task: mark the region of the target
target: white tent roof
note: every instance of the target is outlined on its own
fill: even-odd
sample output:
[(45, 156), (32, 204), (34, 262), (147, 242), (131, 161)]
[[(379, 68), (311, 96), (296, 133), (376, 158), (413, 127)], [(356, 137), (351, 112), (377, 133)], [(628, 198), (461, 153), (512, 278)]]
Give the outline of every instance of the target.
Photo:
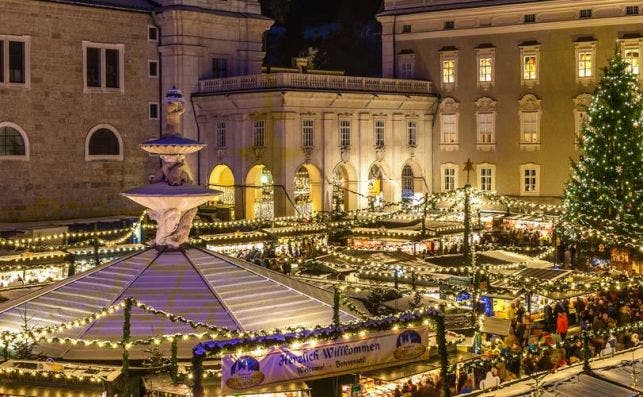
[[(267, 330), (292, 326), (305, 326), (326, 325), (332, 322), (333, 293), (244, 261), (194, 248), (189, 248), (184, 251), (167, 251), (160, 253), (152, 249), (118, 260), (0, 305), (0, 330), (21, 331), (26, 311), (30, 327), (50, 326), (85, 317), (129, 297), (163, 311), (183, 316), (188, 319), (230, 329), (243, 330)], [(186, 324), (172, 322), (162, 316), (154, 315), (134, 306), (131, 318), (131, 339), (139, 339), (166, 334), (200, 332), (206, 329), (195, 330)], [(57, 336), (117, 341), (122, 338), (123, 312), (117, 312), (92, 322), (85, 326), (69, 330)], [(47, 344), (40, 347), (48, 356), (74, 359), (105, 358), (102, 350), (92, 346)], [(342, 321), (356, 320), (359, 315), (344, 308), (339, 315)], [(190, 340), (180, 349), (185, 357), (190, 354), (189, 348), (197, 342)], [(113, 351), (120, 354), (120, 348)]]

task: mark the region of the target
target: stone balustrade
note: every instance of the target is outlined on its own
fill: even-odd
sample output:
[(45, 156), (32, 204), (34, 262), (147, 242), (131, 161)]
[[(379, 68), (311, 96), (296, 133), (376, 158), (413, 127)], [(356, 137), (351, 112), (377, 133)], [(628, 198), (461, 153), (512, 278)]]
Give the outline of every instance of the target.
[(297, 89), (370, 92), (377, 93), (383, 92), (407, 94), (432, 94), (432, 87), (430, 81), (345, 76), (317, 74), (287, 73), (272, 73), (268, 74), (260, 74), (239, 76), (224, 78), (199, 80), (198, 93), (223, 93), (237, 91), (253, 91), (265, 89)]

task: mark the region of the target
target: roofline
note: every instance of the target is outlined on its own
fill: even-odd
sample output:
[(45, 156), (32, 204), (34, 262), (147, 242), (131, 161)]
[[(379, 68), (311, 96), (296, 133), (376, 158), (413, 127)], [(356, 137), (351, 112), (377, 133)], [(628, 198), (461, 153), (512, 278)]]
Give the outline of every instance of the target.
[(418, 93), (396, 92), (373, 91), (367, 90), (326, 89), (315, 89), (305, 88), (283, 87), (277, 87), (273, 88), (266, 88), (233, 90), (222, 92), (196, 92), (191, 94), (192, 97), (224, 96), (235, 94), (272, 92), (314, 92), (335, 93), (339, 92), (343, 94), (371, 94), (381, 96), (385, 95), (396, 96), (406, 96), (410, 97), (414, 96), (423, 97), (438, 97), (438, 93)]
[(242, 17), (252, 19), (264, 20), (274, 22), (272, 19), (261, 14), (255, 14), (243, 12), (230, 11), (224, 10), (217, 10), (204, 8), (196, 6), (184, 5), (169, 5), (171, 6), (157, 7), (154, 11), (161, 13), (167, 11), (189, 11), (193, 12), (211, 14), (225, 16), (238, 17)]
[(392, 16), (425, 13), (453, 10), (476, 8), (485, 8), (519, 4), (549, 1), (556, 1), (554, 0), (497, 0), (493, 2), (486, 0), (480, 0), (473, 2), (455, 3), (432, 5), (393, 9), (376, 14), (376, 17)]
[(72, 0), (37, 0), (35, 1), (54, 3), (64, 4), (74, 6), (88, 7), (115, 10), (127, 12), (133, 12), (144, 13), (148, 14), (152, 12), (157, 8), (161, 6), (157, 3), (156, 3), (151, 0), (147, 0), (150, 4), (150, 8), (134, 7), (121, 7), (114, 5), (105, 4), (89, 3), (80, 2)]

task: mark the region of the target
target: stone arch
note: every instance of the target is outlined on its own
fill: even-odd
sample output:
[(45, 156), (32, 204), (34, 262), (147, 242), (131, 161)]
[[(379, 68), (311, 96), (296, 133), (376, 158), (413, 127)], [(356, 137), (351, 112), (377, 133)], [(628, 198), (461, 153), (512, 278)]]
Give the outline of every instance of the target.
[(295, 176), (293, 187), (293, 198), (299, 214), (304, 215), (311, 215), (322, 210), (322, 179), (320, 170), (315, 165), (308, 163), (304, 163), (298, 167)]
[[(30, 156), (30, 146), (28, 137), (25, 131), (17, 124), (10, 122), (0, 122), (0, 135), (6, 140), (10, 133), (13, 143), (11, 153), (7, 150), (5, 153), (4, 147), (0, 154), (0, 160), (29, 160)], [(12, 152), (16, 151), (16, 153)]]
[(121, 135), (116, 128), (108, 124), (100, 124), (93, 127), (87, 134), (85, 142), (85, 157), (86, 161), (99, 160), (110, 160), (123, 161), (123, 141)]
[(217, 205), (227, 206), (234, 209), (235, 199), (235, 182), (234, 175), (231, 168), (225, 164), (217, 164), (210, 173), (208, 185), (212, 189), (219, 190), (224, 193), (217, 197), (216, 201), (210, 204)]
[(341, 162), (335, 166), (328, 182), (330, 186), (331, 199), (329, 200), (331, 211), (349, 211), (357, 208), (358, 198), (358, 182), (357, 173), (354, 167), (349, 162)]
[[(417, 193), (425, 193), (427, 190), (427, 184), (424, 178), (424, 174), (420, 165), (415, 159), (409, 159), (404, 164), (400, 170), (401, 174), (400, 175), (402, 194), (402, 198), (412, 198)], [(406, 175), (409, 171), (412, 176)], [(411, 189), (411, 192), (407, 191)]]
[(274, 217), (274, 185), (272, 173), (264, 164), (256, 164), (249, 169), (246, 175), (245, 182), (245, 191), (244, 195), (245, 201), (245, 219), (252, 219), (260, 217), (265, 218), (270, 218)]

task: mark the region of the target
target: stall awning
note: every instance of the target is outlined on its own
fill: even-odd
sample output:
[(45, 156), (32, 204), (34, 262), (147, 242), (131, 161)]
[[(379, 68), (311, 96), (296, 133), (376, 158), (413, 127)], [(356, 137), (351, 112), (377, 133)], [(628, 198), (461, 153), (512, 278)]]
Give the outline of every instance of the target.
[[(429, 371), (435, 370), (440, 368), (440, 361), (438, 356), (433, 356), (428, 361), (422, 362), (418, 362), (400, 366), (386, 368), (379, 370), (371, 371), (363, 373), (362, 376), (382, 381), (394, 381)], [(457, 352), (449, 355), (448, 359), (450, 364), (468, 361), (478, 356), (474, 354), (466, 352)]]

